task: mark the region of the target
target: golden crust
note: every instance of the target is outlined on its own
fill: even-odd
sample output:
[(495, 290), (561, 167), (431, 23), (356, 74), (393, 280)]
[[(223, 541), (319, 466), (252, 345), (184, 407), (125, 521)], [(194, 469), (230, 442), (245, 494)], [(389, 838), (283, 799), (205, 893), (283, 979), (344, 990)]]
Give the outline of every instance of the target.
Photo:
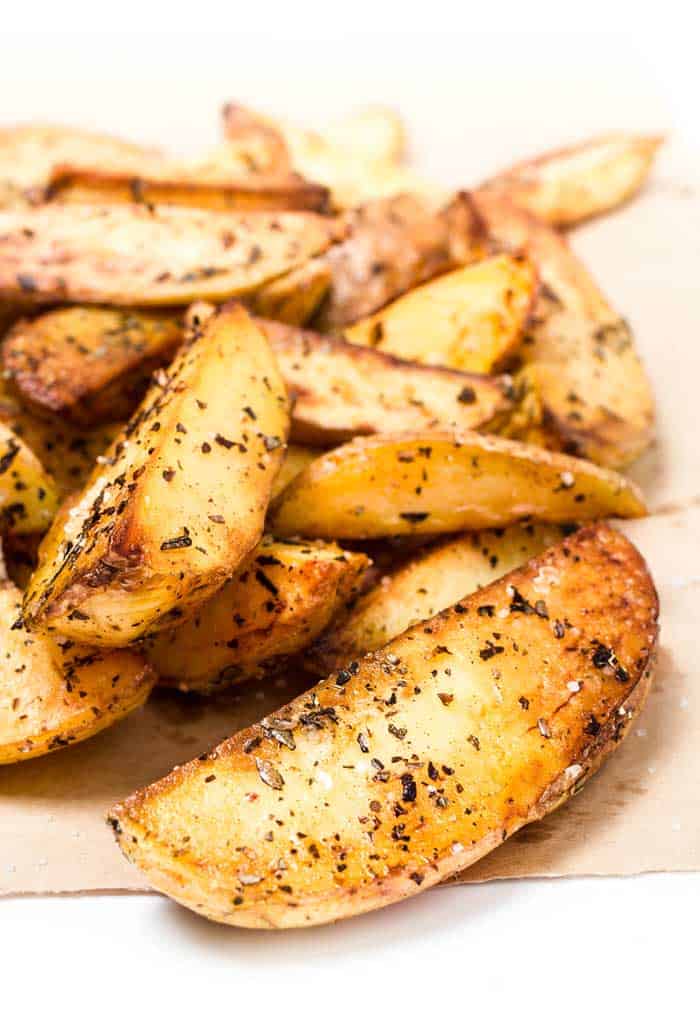
[[(470, 865), (525, 824), (545, 815), (573, 794), (616, 746), (641, 706), (648, 689), (657, 633), (658, 599), (643, 559), (626, 539), (602, 523), (587, 528), (512, 573), (297, 698), (273, 716), (227, 740), (207, 757), (186, 764), (112, 809), (109, 820), (125, 855), (146, 873), (151, 884), (202, 915), (233, 925), (264, 928), (297, 927), (327, 922), (374, 909), (418, 893)], [(493, 607), (494, 619), (477, 611), (485, 603)]]

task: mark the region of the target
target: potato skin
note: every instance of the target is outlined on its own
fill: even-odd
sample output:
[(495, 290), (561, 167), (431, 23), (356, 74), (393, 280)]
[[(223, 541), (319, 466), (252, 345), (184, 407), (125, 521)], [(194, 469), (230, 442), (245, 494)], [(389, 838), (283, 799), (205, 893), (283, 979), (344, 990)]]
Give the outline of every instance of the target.
[(361, 437), (322, 456), (300, 473), (274, 502), (269, 515), (269, 529), (279, 537), (294, 536), (359, 539), (405, 535), (427, 535), (506, 526), (524, 519), (554, 523), (596, 518), (604, 516), (637, 517), (646, 513), (642, 497), (636, 486), (615, 473), (581, 460), (530, 445), (472, 432), (422, 431)]
[(250, 679), (262, 677), (308, 646), (357, 593), (370, 560), (363, 554), (345, 551), (336, 544), (279, 542), (268, 536), (251, 554), (231, 579), (186, 622), (176, 628), (159, 633), (145, 643), (146, 656), (162, 682), (184, 691), (209, 693)]
[(519, 163), (488, 180), (478, 190), (503, 195), (516, 205), (555, 227), (571, 227), (588, 219), (611, 211), (631, 198), (644, 183), (658, 149), (664, 140), (659, 136), (638, 136), (618, 134), (587, 140), (576, 145), (551, 151)]
[(362, 434), (423, 428), (494, 429), (506, 421), (512, 408), (510, 379), (456, 371), (436, 366), (424, 366), (333, 337), (268, 321), (258, 321), (270, 342), (293, 403), (292, 438), (300, 443), (322, 445), (337, 444)]
[(4, 580), (0, 585), (0, 632), (3, 654), (0, 676), (0, 764), (7, 764), (43, 755), (89, 738), (125, 716), (145, 701), (155, 681), (155, 675), (137, 651), (103, 650), (72, 644), (59, 637), (39, 637), (30, 635), (19, 623), (23, 595), (14, 584)]
[(162, 371), (129, 423), (95, 469), (67, 522), (56, 522), (41, 546), (39, 564), (26, 593), (23, 618), (30, 628), (56, 630), (65, 636), (103, 646), (124, 645), (155, 629), (172, 626), (171, 612), (179, 616), (200, 604), (225, 582), (260, 539), (272, 485), (282, 460), (289, 423), (287, 397), (273, 357), (262, 334), (241, 306), (209, 319), (200, 333), (181, 349), (168, 372)]
[(181, 305), (196, 300), (220, 300), (251, 294), (264, 283), (299, 266), (345, 234), (338, 221), (309, 212), (252, 213), (224, 213), (165, 205), (152, 210), (140, 204), (108, 205), (63, 205), (50, 203), (30, 210), (0, 211), (0, 299), (30, 298), (37, 303), (81, 302), (122, 306), (158, 306)]
[[(658, 602), (651, 578), (637, 550), (623, 537), (602, 523), (588, 527), (517, 570), (297, 698), (275, 715), (225, 741), (207, 757), (185, 765), (113, 808), (108, 819), (126, 856), (144, 871), (154, 886), (199, 913), (224, 923), (259, 928), (296, 927), (323, 923), (374, 909), (416, 894), (470, 865), (526, 824), (543, 816), (569, 797), (616, 746), (643, 703), (649, 685), (657, 631)], [(479, 607), (491, 607), (494, 616), (479, 613)]]

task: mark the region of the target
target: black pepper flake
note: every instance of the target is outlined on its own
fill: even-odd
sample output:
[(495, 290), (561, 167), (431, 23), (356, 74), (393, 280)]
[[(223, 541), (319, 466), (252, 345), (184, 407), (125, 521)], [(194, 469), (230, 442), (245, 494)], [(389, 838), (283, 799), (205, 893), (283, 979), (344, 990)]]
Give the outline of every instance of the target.
[(477, 397), (475, 389), (471, 386), (465, 385), (460, 392), (457, 399), (461, 404), (475, 404)]
[(398, 727), (391, 722), (388, 727), (389, 733), (401, 740), (403, 740), (407, 733), (407, 728)]
[(481, 616), (490, 618), (494, 616), (495, 606), (491, 604), (487, 604), (485, 605), (480, 605), (477, 609), (477, 613)]
[(399, 517), (411, 523), (419, 523), (424, 521), (429, 517), (430, 513), (426, 512), (400, 512)]
[(424, 876), (419, 872), (416, 871), (411, 873), (410, 878), (416, 885), (420, 886), (424, 880)]
[(185, 528), (185, 532), (181, 535), (170, 539), (163, 542), (160, 547), (160, 551), (166, 551), (192, 547), (192, 540), (189, 535), (189, 531)]
[(269, 577), (262, 569), (257, 569), (255, 575), (256, 580), (275, 597), (279, 594), (279, 589)]
[(417, 795), (417, 787), (413, 776), (409, 773), (406, 773), (401, 776), (402, 794), (402, 800), (407, 803), (415, 802)]
[(593, 737), (597, 736), (600, 732), (601, 728), (600, 724), (596, 718), (595, 715), (591, 715), (589, 721), (584, 729), (585, 733)]
[(223, 447), (228, 450), (234, 447), (237, 443), (225, 437), (219, 433), (217, 433), (214, 439), (217, 444)]
[(487, 639), (486, 646), (479, 651), (480, 658), (485, 661), (503, 652), (505, 648), (501, 645), (496, 645), (491, 641)]
[(280, 772), (268, 761), (264, 759), (256, 757), (255, 761), (260, 779), (267, 785), (276, 790), (281, 790), (284, 785), (284, 780)]
[(562, 639), (565, 635), (566, 630), (564, 624), (560, 620), (556, 620), (553, 624), (553, 630), (554, 636), (558, 639)]
[(366, 737), (363, 733), (359, 733), (357, 737), (357, 741), (360, 748), (363, 753), (369, 752), (369, 748)]
[(529, 700), (523, 696), (518, 697), (518, 702), (524, 710), (528, 710), (530, 705)]
[(37, 290), (37, 286), (35, 280), (31, 275), (24, 273), (19, 273), (16, 277), (17, 282), (21, 290), (25, 292), (33, 292)]
[(267, 451), (272, 451), (280, 447), (283, 443), (280, 437), (273, 435), (262, 435), (262, 438), (264, 446)]
[(167, 482), (171, 482), (174, 477), (177, 471), (171, 468), (166, 468), (168, 469), (163, 470), (162, 475), (163, 479)]

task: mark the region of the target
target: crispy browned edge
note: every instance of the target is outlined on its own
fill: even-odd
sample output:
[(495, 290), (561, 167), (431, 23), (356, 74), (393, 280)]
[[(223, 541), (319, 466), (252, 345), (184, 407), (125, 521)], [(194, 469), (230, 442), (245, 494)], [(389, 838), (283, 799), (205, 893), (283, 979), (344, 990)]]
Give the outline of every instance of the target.
[[(255, 928), (299, 927), (328, 923), (383, 907), (399, 900), (414, 896), (463, 871), (490, 852), (525, 825), (533, 823), (558, 808), (572, 795), (576, 794), (622, 740), (643, 706), (650, 689), (656, 657), (659, 605), (658, 593), (646, 561), (636, 547), (625, 537), (628, 557), (647, 575), (653, 598), (650, 617), (653, 623), (653, 634), (646, 663), (640, 667), (639, 679), (632, 689), (621, 695), (616, 710), (624, 706), (626, 715), (611, 714), (577, 761), (585, 770), (574, 781), (563, 773), (544, 789), (525, 820), (508, 833), (500, 828), (491, 832), (470, 850), (467, 859), (458, 854), (443, 861), (444, 870), (431, 875), (420, 889), (399, 874), (371, 882), (359, 892), (343, 891), (336, 893), (334, 913), (317, 921), (308, 921), (309, 911), (329, 902), (323, 895), (306, 901), (302, 907), (287, 908), (274, 923), (264, 919), (258, 910), (236, 912), (235, 926)], [(141, 867), (141, 846), (135, 833), (129, 831), (130, 810), (145, 800), (177, 785), (180, 776), (190, 772), (199, 763), (195, 760), (176, 767), (166, 776), (132, 794), (109, 811), (106, 820), (125, 856), (137, 866)], [(217, 749), (226, 754), (232, 746), (240, 746), (255, 735), (255, 724), (224, 741)], [(591, 536), (611, 530), (606, 522), (597, 522), (579, 530), (577, 536)], [(160, 889), (173, 899), (189, 907), (166, 884)], [(538, 564), (546, 552), (526, 564)], [(291, 705), (286, 705), (277, 712), (282, 717)], [(501, 578), (506, 579), (521, 571), (522, 567)], [(151, 854), (149, 866), (153, 875), (153, 859)], [(162, 878), (157, 862), (155, 873)]]

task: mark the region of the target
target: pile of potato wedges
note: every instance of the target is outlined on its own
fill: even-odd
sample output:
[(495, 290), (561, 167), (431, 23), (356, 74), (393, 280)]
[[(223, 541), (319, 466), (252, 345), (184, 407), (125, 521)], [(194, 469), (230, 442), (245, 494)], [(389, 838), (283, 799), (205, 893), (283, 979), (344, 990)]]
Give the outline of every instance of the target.
[(143, 704), (157, 685), (199, 695), (197, 701), (293, 671), (321, 681), (276, 712), (125, 799), (107, 813), (117, 841), (154, 887), (208, 918), (234, 925), (267, 928), (313, 925), (364, 912), (421, 892), (459, 871), (574, 795), (623, 738), (649, 690), (657, 636), (658, 600), (648, 569), (633, 544), (605, 520), (645, 515), (644, 496), (621, 472), (653, 442), (655, 403), (629, 327), (570, 247), (564, 232), (627, 201), (643, 186), (661, 139), (620, 134), (528, 159), (452, 196), (406, 165), (404, 128), (394, 112), (379, 107), (358, 112), (316, 133), (229, 102), (223, 110), (222, 142), (195, 162), (108, 136), (37, 123), (0, 129), (0, 520), (4, 557), (0, 583), (0, 765), (37, 757), (92, 737)]

